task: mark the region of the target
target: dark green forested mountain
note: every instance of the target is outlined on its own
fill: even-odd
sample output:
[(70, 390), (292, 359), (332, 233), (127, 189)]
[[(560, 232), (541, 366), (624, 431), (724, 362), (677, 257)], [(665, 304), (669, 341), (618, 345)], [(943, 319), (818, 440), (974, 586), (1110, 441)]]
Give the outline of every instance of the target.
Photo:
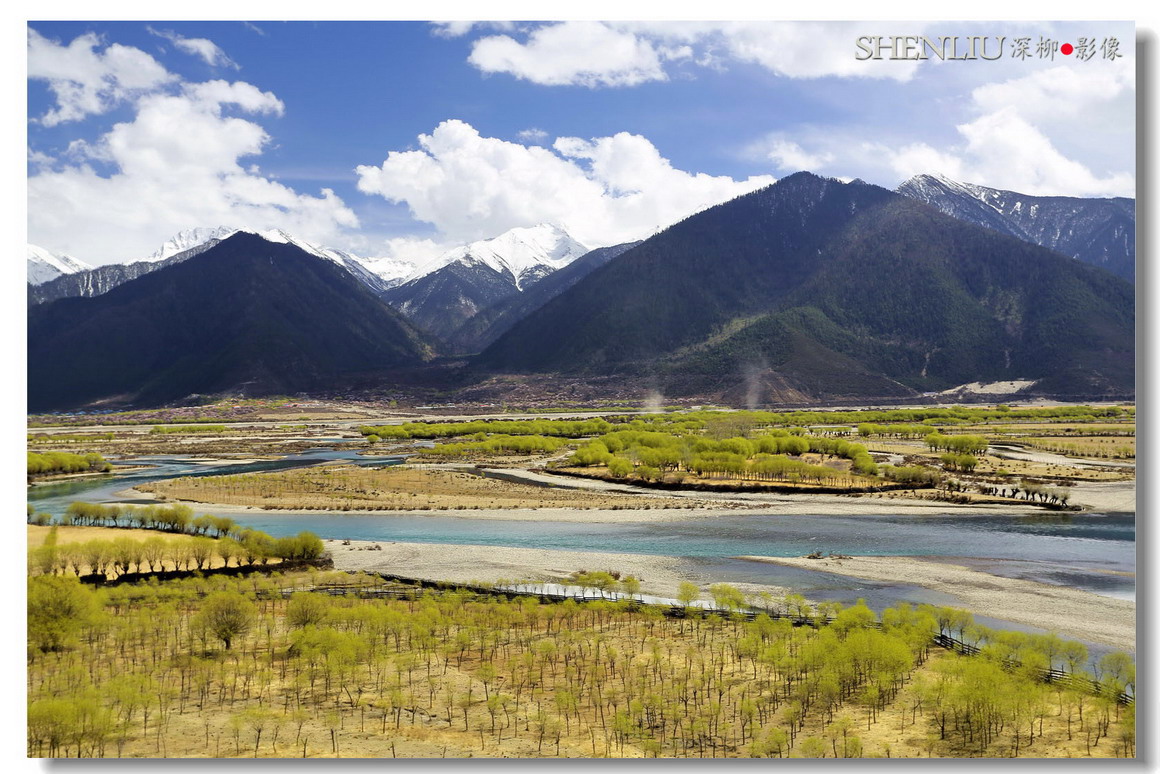
[(249, 233), (238, 233), (195, 257), (132, 280), (94, 298), (64, 298), (29, 309), (29, 409), (35, 411), (79, 406), (101, 400), (156, 405), (194, 395), (236, 391), (257, 394), (335, 388), (396, 368), (417, 365), (430, 357), (430, 345), (409, 323), (343, 269), (292, 245), (273, 243)]
[(479, 367), (507, 372), (622, 373), (649, 377), (665, 390), (767, 400), (898, 396), (945, 389), (969, 382), (1025, 378), (1039, 380), (1036, 392), (1061, 395), (1132, 394), (1134, 387), (1134, 295), (1130, 283), (1046, 249), (947, 216), (926, 205), (859, 181), (847, 184), (801, 172), (774, 185), (690, 217), (621, 255), (512, 327), (479, 357)]

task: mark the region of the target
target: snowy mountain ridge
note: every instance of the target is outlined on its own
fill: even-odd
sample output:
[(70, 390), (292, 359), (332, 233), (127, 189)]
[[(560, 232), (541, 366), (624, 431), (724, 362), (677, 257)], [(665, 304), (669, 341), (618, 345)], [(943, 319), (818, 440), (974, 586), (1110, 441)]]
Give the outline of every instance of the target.
[(519, 291), (528, 280), (537, 279), (563, 267), (591, 250), (577, 240), (562, 227), (542, 222), (535, 226), (514, 228), (494, 238), (478, 241), (449, 250), (430, 262), (418, 267), (405, 279), (404, 283), (426, 276), (455, 263), (470, 267), (475, 266), (488, 268), (502, 275), (509, 275)]
[(913, 176), (898, 187), (898, 193), (930, 205), (952, 217), (1010, 235), (1103, 268), (1129, 281), (1134, 282), (1135, 246), (1135, 201), (1129, 198), (1089, 198), (1058, 196), (1036, 196), (952, 180), (939, 173)]
[(27, 244), (27, 280), (30, 285), (37, 286), (63, 275), (73, 274), (91, 269), (89, 265), (69, 255), (56, 255), (45, 249), (35, 245)]

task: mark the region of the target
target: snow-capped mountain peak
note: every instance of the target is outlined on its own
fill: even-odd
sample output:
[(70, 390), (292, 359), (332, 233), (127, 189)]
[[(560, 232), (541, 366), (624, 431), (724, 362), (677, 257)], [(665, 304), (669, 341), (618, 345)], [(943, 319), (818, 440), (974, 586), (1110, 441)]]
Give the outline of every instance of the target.
[(156, 251), (144, 260), (150, 262), (158, 262), (213, 240), (221, 240), (237, 232), (238, 229), (222, 226), (212, 228), (199, 227), (183, 230), (167, 241)]
[(77, 259), (67, 255), (56, 255), (36, 245), (27, 244), (27, 282), (32, 285), (40, 285), (64, 274), (72, 274), (93, 268)]
[(553, 224), (543, 223), (530, 227), (517, 227), (490, 239), (477, 241), (448, 251), (413, 271), (406, 281), (417, 279), (456, 263), (468, 266), (485, 266), (501, 274), (509, 275), (518, 288), (525, 279), (541, 276), (564, 267), (590, 250), (561, 227)]

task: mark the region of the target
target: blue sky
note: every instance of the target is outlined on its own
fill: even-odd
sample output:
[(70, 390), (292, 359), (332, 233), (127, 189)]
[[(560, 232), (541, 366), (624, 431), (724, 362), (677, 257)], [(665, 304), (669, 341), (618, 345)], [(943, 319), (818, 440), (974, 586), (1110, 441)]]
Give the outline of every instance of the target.
[[(97, 264), (144, 258), (178, 230), (199, 226), (280, 227), (312, 241), (364, 255), (421, 260), (449, 246), (547, 220), (561, 223), (592, 247), (638, 238), (696, 211), (801, 169), (893, 187), (920, 171), (1029, 193), (1089, 196), (1134, 195), (1134, 44), (1131, 24), (1057, 23), (761, 23), (573, 22), (437, 25), (415, 22), (256, 22), (33, 22), (29, 24), (29, 242)], [(1077, 43), (1080, 37), (1119, 40), (1119, 58), (1065, 56), (968, 62), (857, 62), (854, 42), (858, 35), (1007, 36)]]

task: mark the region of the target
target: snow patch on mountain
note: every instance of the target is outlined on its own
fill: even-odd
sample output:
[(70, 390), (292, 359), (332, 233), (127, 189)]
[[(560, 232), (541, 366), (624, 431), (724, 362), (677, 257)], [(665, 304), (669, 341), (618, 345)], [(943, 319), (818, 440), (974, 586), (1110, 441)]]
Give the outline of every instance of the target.
[(83, 262), (71, 256), (65, 255), (56, 255), (36, 245), (27, 244), (27, 282), (32, 285), (39, 285), (66, 274), (72, 274), (88, 270), (93, 268)]

